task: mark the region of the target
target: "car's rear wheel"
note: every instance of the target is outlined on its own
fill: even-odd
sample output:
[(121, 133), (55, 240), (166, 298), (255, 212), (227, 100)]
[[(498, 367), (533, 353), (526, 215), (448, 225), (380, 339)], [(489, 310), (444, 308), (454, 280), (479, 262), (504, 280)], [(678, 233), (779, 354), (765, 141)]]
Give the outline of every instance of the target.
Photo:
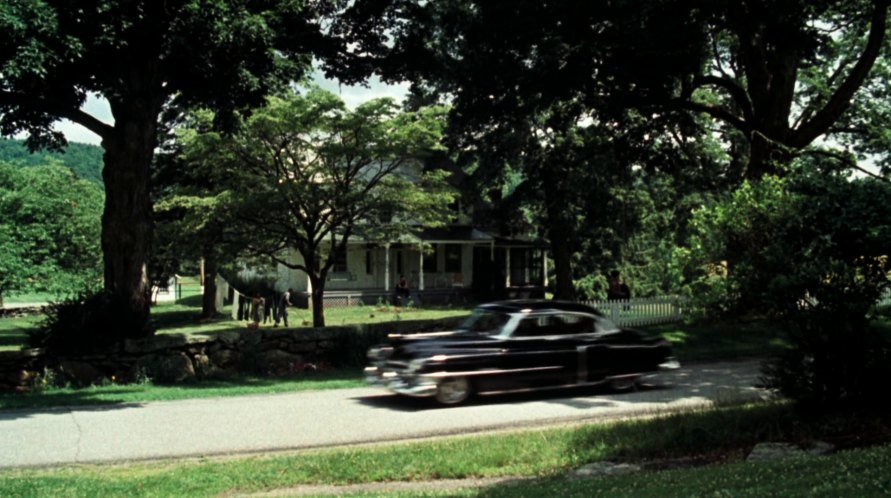
[(463, 402), (469, 398), (472, 393), (472, 386), (469, 380), (465, 377), (453, 377), (443, 379), (438, 383), (435, 398), (438, 403), (445, 405), (455, 405)]
[(611, 380), (609, 384), (611, 389), (618, 391), (629, 391), (634, 389), (637, 387), (637, 383), (638, 377), (622, 377)]

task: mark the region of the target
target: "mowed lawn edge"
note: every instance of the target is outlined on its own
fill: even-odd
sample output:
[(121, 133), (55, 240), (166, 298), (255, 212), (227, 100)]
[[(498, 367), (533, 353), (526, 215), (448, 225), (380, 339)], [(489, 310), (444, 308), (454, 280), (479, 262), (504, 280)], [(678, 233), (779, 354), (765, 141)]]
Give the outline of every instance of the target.
[[(889, 415), (837, 415), (817, 416), (798, 413), (789, 403), (770, 403), (705, 410), (645, 419), (475, 436), (455, 436), (420, 442), (318, 450), (260, 456), (194, 459), (110, 465), (84, 465), (0, 471), (0, 496), (137, 496), (194, 497), (247, 494), (277, 490), (293, 490), (305, 485), (336, 485), (514, 476), (528, 476), (520, 482), (465, 490), (431, 491), (432, 495), (495, 497), (508, 496), (736, 496), (884, 496), (891, 487), (891, 449), (887, 439), (874, 441), (878, 446), (871, 448), (851, 448), (829, 456), (800, 458), (762, 463), (740, 462), (755, 443), (763, 441), (790, 441), (805, 444), (819, 438), (842, 440), (854, 433), (889, 431)], [(672, 462), (686, 457), (707, 462), (708, 466), (675, 470), (648, 470), (630, 475), (578, 480), (566, 479), (567, 472), (591, 462)], [(370, 493), (378, 497), (387, 493), (385, 486)], [(412, 496), (416, 494), (390, 493), (386, 496)]]

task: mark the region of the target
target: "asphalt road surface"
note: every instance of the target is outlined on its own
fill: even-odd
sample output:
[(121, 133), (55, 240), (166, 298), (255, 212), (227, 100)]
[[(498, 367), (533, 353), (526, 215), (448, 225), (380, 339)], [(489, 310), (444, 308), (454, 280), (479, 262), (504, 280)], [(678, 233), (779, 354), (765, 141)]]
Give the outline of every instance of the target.
[(0, 412), (0, 468), (136, 460), (262, 452), (413, 439), (436, 436), (558, 424), (602, 418), (652, 414), (661, 411), (674, 410), (742, 397), (757, 397), (764, 394), (756, 388), (759, 364), (754, 360), (692, 364), (664, 375), (637, 391), (620, 393), (604, 388), (575, 389), (532, 394), (485, 397), (460, 407), (440, 408), (423, 400), (401, 398), (379, 388), (365, 388), (107, 406), (58, 408), (36, 411)]

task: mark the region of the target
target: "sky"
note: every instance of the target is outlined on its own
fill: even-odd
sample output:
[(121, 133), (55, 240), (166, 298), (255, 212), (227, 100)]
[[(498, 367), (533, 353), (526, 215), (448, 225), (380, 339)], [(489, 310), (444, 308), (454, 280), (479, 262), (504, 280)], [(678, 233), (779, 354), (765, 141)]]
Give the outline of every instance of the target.
[[(352, 108), (366, 101), (380, 97), (391, 97), (400, 102), (408, 92), (409, 84), (389, 85), (381, 82), (377, 77), (372, 77), (367, 86), (351, 86), (341, 85), (336, 81), (325, 78), (318, 70), (313, 76), (313, 82), (322, 88), (339, 95), (348, 107)], [(56, 129), (62, 132), (69, 141), (96, 145), (100, 145), (100, 138), (95, 134), (80, 125), (67, 120), (61, 120), (56, 123)], [(113, 123), (113, 119), (108, 102), (91, 94), (82, 109), (94, 117), (106, 123)]]

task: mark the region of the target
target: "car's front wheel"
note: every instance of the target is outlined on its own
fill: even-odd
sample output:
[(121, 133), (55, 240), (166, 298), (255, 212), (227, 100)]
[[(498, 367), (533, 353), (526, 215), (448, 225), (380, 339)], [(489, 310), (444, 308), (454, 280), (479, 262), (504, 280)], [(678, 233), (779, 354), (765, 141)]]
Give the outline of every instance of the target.
[(469, 398), (472, 393), (472, 386), (469, 380), (465, 377), (454, 377), (442, 379), (438, 384), (435, 398), (437, 402), (443, 405), (455, 405), (463, 402)]

